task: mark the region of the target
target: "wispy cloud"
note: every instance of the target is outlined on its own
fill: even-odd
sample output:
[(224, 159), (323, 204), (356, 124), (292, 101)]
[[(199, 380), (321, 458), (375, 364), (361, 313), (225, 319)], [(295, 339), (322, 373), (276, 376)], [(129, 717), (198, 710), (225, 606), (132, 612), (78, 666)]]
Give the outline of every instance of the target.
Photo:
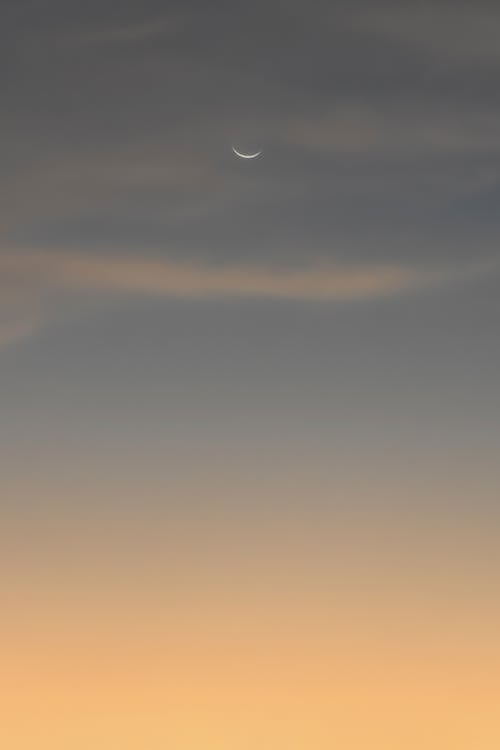
[(357, 14), (354, 20), (354, 25), (360, 28), (384, 35), (389, 39), (397, 40), (443, 59), (459, 61), (499, 64), (500, 59), (500, 50), (498, 42), (498, 26), (500, 17), (498, 8), (493, 5), (476, 6), (480, 4), (460, 6), (456, 3), (444, 4), (439, 8), (433, 3), (423, 3), (417, 4), (402, 4), (398, 6), (393, 4), (375, 8), (368, 6), (363, 14)]
[(491, 269), (493, 264), (478, 264), (461, 268), (421, 269), (395, 264), (354, 265), (329, 263), (317, 264), (307, 267), (274, 267), (239, 265), (204, 265), (200, 263), (183, 263), (160, 259), (110, 255), (100, 256), (78, 252), (27, 250), (0, 253), (0, 292), (3, 296), (3, 307), (11, 317), (0, 324), (0, 347), (35, 332), (41, 324), (41, 318), (32, 314), (33, 307), (50, 308), (50, 315), (59, 314), (67, 294), (84, 296), (97, 294), (107, 298), (128, 295), (190, 300), (231, 299), (270, 299), (309, 302), (328, 302), (337, 303), (374, 300), (456, 280)]
[(413, 285), (417, 280), (415, 272), (395, 266), (364, 268), (335, 267), (291, 269), (272, 269), (231, 266), (211, 268), (207, 266), (146, 260), (140, 261), (130, 259), (110, 260), (89, 259), (73, 256), (62, 263), (57, 270), (61, 282), (83, 289), (88, 288), (127, 293), (149, 294), (185, 298), (261, 297), (303, 300), (339, 300), (360, 299), (388, 294)]
[(139, 259), (129, 256), (100, 256), (85, 253), (50, 251), (22, 251), (0, 257), (0, 268), (5, 278), (15, 277), (19, 285), (25, 285), (30, 288), (89, 291), (102, 293), (133, 294), (199, 299), (237, 297), (263, 297), (310, 301), (344, 301), (370, 299), (390, 295), (456, 277), (457, 269), (419, 269), (396, 264), (351, 265), (330, 263), (316, 264), (310, 267), (273, 267), (242, 265), (224, 265), (212, 266), (199, 263), (184, 263), (152, 258)]
[(390, 154), (400, 156), (408, 155), (413, 158), (417, 155), (427, 154), (435, 159), (437, 153), (441, 158), (456, 154), (463, 156), (500, 150), (500, 117), (497, 113), (473, 112), (426, 112), (424, 117), (405, 103), (404, 107), (391, 106), (380, 112), (366, 107), (346, 106), (321, 117), (292, 118), (285, 131), (285, 140), (291, 145), (321, 152), (370, 155)]

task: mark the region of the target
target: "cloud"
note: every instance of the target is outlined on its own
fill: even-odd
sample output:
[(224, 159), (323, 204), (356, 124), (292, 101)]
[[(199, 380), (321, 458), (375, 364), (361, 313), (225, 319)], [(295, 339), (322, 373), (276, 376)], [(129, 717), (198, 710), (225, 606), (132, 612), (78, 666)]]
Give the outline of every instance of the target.
[(231, 265), (210, 266), (199, 263), (184, 263), (154, 258), (109, 255), (101, 256), (79, 252), (28, 250), (0, 253), (0, 289), (3, 315), (0, 319), (0, 348), (37, 331), (45, 321), (62, 314), (69, 295), (73, 299), (99, 295), (106, 299), (122, 296), (143, 296), (189, 300), (258, 299), (339, 303), (375, 300), (459, 279), (491, 269), (493, 264), (477, 264), (472, 267), (440, 269), (419, 269), (396, 264), (345, 264), (325, 263), (299, 267)]
[(412, 4), (390, 5), (380, 8), (367, 7), (364, 13), (355, 17), (355, 24), (359, 27), (383, 34), (388, 39), (398, 40), (417, 49), (442, 59), (472, 63), (492, 63), (497, 65), (500, 60), (500, 53), (498, 27), (500, 15), (497, 7), (476, 4), (459, 7), (454, 3), (438, 7), (433, 3)]
[(499, 113), (470, 112), (465, 114), (461, 112), (427, 111), (424, 117), (405, 102), (403, 107), (391, 106), (382, 111), (375, 111), (366, 107), (346, 105), (329, 114), (318, 117), (291, 118), (285, 132), (285, 139), (290, 145), (321, 152), (370, 155), (383, 154), (414, 158), (423, 154), (444, 158), (454, 155), (464, 156), (500, 151), (500, 117)]
[(21, 291), (30, 290), (38, 295), (57, 290), (68, 290), (106, 294), (129, 294), (188, 299), (262, 298), (304, 301), (347, 301), (372, 299), (391, 295), (446, 280), (456, 275), (456, 271), (419, 269), (396, 264), (351, 265), (322, 262), (308, 267), (272, 267), (228, 264), (214, 266), (198, 263), (185, 263), (153, 258), (136, 258), (129, 256), (100, 256), (85, 253), (54, 251), (18, 251), (0, 256), (0, 269), (5, 283), (10, 284), (14, 280)]

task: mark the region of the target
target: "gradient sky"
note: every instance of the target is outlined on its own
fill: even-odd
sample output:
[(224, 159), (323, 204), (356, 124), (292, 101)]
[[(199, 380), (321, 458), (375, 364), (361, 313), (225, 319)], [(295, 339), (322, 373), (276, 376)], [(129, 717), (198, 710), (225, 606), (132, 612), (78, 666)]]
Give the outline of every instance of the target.
[[(11, 750), (310, 750), (497, 750), (500, 745), (500, 553), (499, 549), (500, 363), (500, 12), (489, 3), (270, 0), (226, 1), (7, 0), (2, 9), (0, 265), (0, 596), (0, 745)], [(265, 152), (253, 163), (236, 159), (230, 146)]]

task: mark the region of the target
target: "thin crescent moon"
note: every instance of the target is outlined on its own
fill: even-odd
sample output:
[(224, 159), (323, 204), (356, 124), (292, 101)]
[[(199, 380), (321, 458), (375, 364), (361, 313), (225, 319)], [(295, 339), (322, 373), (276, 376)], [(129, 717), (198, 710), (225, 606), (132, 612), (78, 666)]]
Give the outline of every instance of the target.
[(262, 150), (252, 154), (245, 154), (241, 152), (239, 152), (236, 148), (232, 147), (232, 151), (239, 157), (245, 159), (254, 159), (261, 155), (262, 154)]

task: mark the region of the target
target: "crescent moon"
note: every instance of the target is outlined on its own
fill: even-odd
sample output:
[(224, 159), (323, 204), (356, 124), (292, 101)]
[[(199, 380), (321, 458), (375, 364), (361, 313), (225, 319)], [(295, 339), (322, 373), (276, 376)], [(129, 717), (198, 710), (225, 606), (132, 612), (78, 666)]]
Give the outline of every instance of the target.
[(232, 152), (233, 150), (234, 154), (243, 159), (254, 159), (261, 155), (262, 154), (262, 150), (252, 154), (245, 154), (237, 150), (236, 148), (232, 147)]

